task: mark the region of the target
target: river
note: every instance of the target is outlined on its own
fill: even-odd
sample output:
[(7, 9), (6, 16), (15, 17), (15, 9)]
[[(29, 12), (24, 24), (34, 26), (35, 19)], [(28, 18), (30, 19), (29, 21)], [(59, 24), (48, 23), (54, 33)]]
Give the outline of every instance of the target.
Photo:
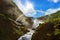
[[(28, 28), (29, 32), (19, 38), (18, 40), (31, 40), (32, 36), (35, 31), (36, 30), (29, 29)], [(32, 22), (34, 22), (32, 26), (34, 27), (32, 28), (37, 28), (38, 27), (40, 23), (45, 23), (42, 21), (40, 21), (36, 19), (34, 19), (34, 21)]]
[(31, 31), (27, 33), (19, 38), (18, 40), (31, 40), (31, 38), (34, 32), (34, 30), (30, 29), (27, 30)]

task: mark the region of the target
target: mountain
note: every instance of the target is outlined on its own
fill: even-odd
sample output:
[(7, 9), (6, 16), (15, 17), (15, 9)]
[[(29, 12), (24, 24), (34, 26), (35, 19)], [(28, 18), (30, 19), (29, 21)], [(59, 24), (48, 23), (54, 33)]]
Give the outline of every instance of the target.
[[(23, 25), (24, 24), (24, 22), (20, 23), (17, 22), (18, 21), (17, 18), (19, 18), (19, 16), (20, 16), (24, 13), (21, 12), (21, 10), (19, 10), (19, 8), (15, 5), (15, 3), (12, 2), (12, 0), (0, 0), (0, 40), (17, 40), (21, 36), (28, 32), (27, 27), (25, 25)], [(25, 18), (23, 21), (25, 20), (25, 21), (30, 21), (30, 18), (24, 16), (23, 18)], [(22, 25), (19, 25), (19, 24), (22, 24)], [(27, 22), (30, 23), (30, 22)], [(28, 19), (26, 20), (26, 19)], [(17, 21), (16, 21), (17, 20)], [(22, 21), (22, 20), (21, 20)], [(20, 22), (20, 21), (19, 21)]]
[(0, 0), (0, 13), (4, 14), (8, 16), (12, 19), (14, 20), (22, 14), (22, 13), (15, 4), (15, 2), (14, 4), (12, 0)]
[(24, 14), (20, 16), (16, 19), (17, 22), (22, 24), (29, 28), (32, 28), (33, 22), (31, 17), (26, 17)]
[(50, 20), (55, 20), (56, 18), (60, 18), (60, 11), (57, 12), (49, 15), (47, 15), (36, 19), (45, 21), (46, 20), (47, 21), (48, 20), (52, 21)]
[[(35, 33), (32, 35), (32, 39), (31, 40), (60, 40), (60, 11), (56, 12), (57, 13), (51, 14), (50, 16), (44, 16), (44, 17), (41, 17), (41, 19), (43, 19), (45, 21), (45, 23), (41, 24), (36, 29)], [(50, 17), (50, 16), (52, 16)], [(45, 19), (44, 19), (45, 18)]]

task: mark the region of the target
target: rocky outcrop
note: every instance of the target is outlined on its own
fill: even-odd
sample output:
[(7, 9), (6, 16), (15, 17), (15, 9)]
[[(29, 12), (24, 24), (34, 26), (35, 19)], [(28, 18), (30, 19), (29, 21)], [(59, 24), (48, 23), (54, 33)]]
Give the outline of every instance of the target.
[(32, 40), (60, 40), (60, 18), (58, 19), (56, 19), (43, 24), (40, 24), (40, 25), (36, 30), (32, 37)]
[(22, 13), (15, 4), (15, 3), (12, 2), (12, 0), (0, 0), (0, 13), (4, 14), (15, 20), (16, 20), (16, 18), (20, 16)]
[(22, 28), (18, 28), (18, 27), (15, 23), (10, 20), (9, 19), (6, 15), (2, 14), (0, 14), (0, 40), (17, 40), (19, 37), (28, 32), (27, 28), (24, 27), (26, 26), (19, 26), (24, 28), (22, 31)]
[[(15, 20), (21, 22), (22, 22), (22, 24), (26, 26), (30, 26), (31, 28), (32, 23), (33, 23), (31, 19), (31, 18), (26, 17), (19, 9), (12, 0), (0, 0), (0, 13), (4, 14), (10, 18), (11, 19), (15, 21)], [(22, 15), (24, 16), (21, 16)]]
[[(27, 28), (24, 28), (25, 27), (27, 26), (21, 25), (18, 26), (15, 22), (15, 21), (17, 18), (18, 17), (22, 14), (22, 13), (15, 4), (15, 3), (12, 2), (12, 0), (0, 0), (0, 40), (17, 40), (19, 37), (28, 32)], [(23, 28), (23, 31), (22, 28), (18, 28), (20, 27), (24, 27)]]
[(32, 28), (33, 23), (32, 18), (28, 17), (24, 16), (26, 15), (23, 15), (19, 16), (16, 20), (17, 22), (22, 24), (28, 27), (28, 28)]

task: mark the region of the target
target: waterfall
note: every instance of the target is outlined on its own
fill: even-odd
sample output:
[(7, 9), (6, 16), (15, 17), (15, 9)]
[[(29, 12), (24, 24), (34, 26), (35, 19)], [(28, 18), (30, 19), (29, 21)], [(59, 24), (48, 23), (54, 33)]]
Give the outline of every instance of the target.
[(19, 38), (18, 40), (31, 40), (32, 35), (34, 32), (34, 30), (30, 29), (27, 30), (31, 31), (27, 33)]
[[(31, 40), (32, 36), (35, 31), (36, 30), (29, 29), (28, 28), (29, 32), (19, 38), (18, 40)], [(44, 21), (40, 21), (36, 19), (33, 19), (33, 23), (32, 28), (37, 28), (41, 22), (42, 24), (43, 22)]]
[(33, 19), (33, 23), (32, 28), (36, 28), (40, 25), (39, 24), (45, 23), (41, 20), (35, 19)]

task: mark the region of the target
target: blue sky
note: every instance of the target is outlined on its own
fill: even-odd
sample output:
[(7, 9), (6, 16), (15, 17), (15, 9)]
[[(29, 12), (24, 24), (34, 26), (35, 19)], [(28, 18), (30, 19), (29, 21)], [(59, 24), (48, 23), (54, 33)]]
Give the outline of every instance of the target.
[(27, 16), (36, 18), (47, 15), (54, 13), (60, 10), (60, 0), (13, 0), (19, 8), (23, 13), (23, 14)]

